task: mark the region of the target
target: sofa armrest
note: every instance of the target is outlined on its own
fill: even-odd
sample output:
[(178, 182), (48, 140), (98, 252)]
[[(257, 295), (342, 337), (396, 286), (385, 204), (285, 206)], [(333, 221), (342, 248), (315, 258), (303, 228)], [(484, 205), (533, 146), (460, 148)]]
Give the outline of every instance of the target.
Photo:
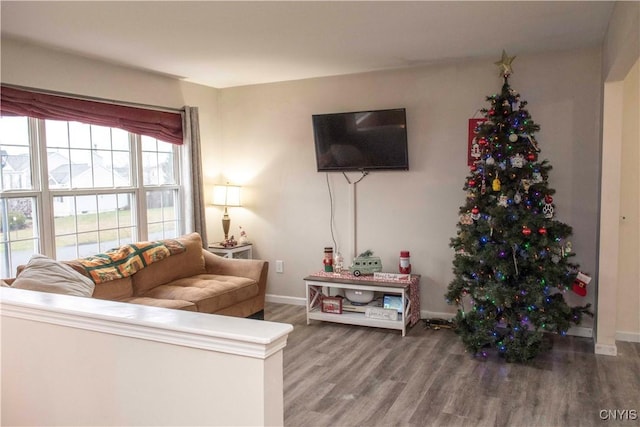
[(221, 257), (203, 249), (203, 255), (205, 263), (205, 269), (208, 274), (226, 275), (231, 276), (244, 277), (256, 280), (259, 287), (259, 294), (264, 296), (266, 293), (266, 285), (268, 270), (268, 262), (263, 260), (232, 259)]

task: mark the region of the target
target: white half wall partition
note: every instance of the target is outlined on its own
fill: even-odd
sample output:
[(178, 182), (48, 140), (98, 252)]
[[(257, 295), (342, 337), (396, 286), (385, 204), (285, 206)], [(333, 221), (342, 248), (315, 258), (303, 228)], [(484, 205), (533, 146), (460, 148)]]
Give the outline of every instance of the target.
[(283, 349), (293, 327), (287, 324), (199, 313), (14, 289), (2, 288), (0, 292), (2, 378), (1, 425), (120, 425), (225, 425), (283, 425)]

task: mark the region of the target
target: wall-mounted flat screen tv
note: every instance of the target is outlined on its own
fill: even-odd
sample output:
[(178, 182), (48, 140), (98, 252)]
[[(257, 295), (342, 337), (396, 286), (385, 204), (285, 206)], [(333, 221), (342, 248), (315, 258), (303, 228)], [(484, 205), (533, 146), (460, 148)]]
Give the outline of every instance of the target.
[(318, 172), (329, 171), (409, 170), (406, 119), (406, 112), (404, 108), (393, 109), (312, 115), (316, 152), (317, 168)]

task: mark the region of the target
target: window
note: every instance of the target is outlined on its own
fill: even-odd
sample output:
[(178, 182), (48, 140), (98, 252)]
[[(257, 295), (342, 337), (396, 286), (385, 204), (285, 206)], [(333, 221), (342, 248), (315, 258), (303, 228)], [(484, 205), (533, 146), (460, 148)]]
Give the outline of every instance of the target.
[(71, 259), (98, 253), (129, 242), (176, 237), (184, 232), (183, 213), (181, 209), (180, 146), (157, 139), (128, 132), (117, 128), (67, 121), (8, 116), (0, 118), (0, 152), (1, 156), (0, 191), (0, 214), (1, 218), (0, 257), (3, 277), (12, 277), (18, 265), (26, 263), (33, 253), (41, 253), (60, 259)]
[(179, 229), (179, 224), (176, 208), (179, 204), (179, 195), (176, 177), (176, 160), (174, 154), (174, 146), (150, 137), (141, 136), (143, 167), (143, 181), (146, 192), (147, 218), (148, 234), (160, 239), (174, 237)]

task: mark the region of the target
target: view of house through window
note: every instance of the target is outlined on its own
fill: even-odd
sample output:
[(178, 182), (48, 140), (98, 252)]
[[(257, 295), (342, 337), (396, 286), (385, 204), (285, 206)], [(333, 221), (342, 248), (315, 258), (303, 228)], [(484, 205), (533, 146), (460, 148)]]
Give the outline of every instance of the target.
[(75, 122), (45, 120), (23, 117), (1, 117), (0, 122), (0, 147), (1, 163), (0, 186), (0, 264), (3, 277), (13, 277), (18, 265), (25, 264), (34, 253), (41, 253), (62, 260), (92, 255), (130, 242), (176, 237), (180, 234), (182, 213), (180, 205), (179, 152), (178, 146), (149, 137), (130, 133), (124, 130)]

